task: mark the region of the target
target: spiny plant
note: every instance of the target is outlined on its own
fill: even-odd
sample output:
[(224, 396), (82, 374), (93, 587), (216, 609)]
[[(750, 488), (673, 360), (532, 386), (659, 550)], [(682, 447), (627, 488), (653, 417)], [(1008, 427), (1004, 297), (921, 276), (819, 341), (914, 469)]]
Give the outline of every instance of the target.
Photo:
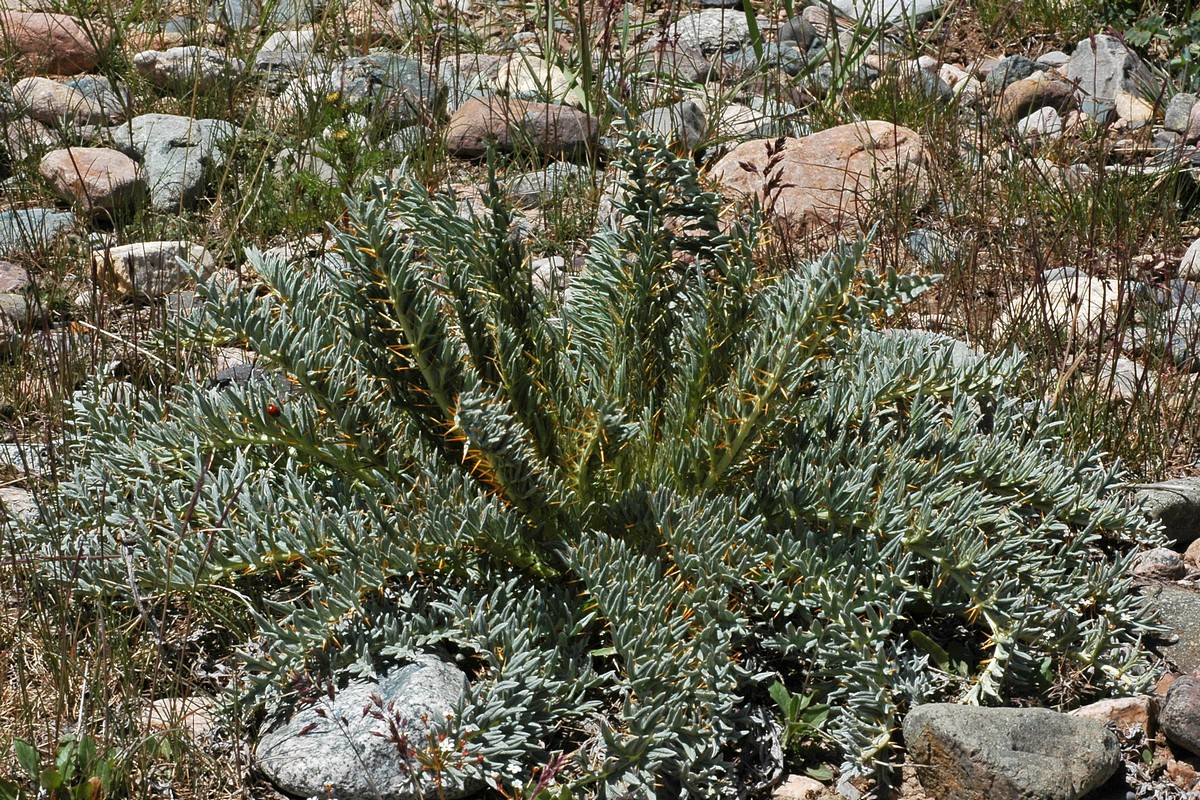
[(63, 449), (65, 476), (39, 522), (23, 531), (27, 547), (47, 553), (46, 577), (142, 616), (149, 637), (157, 607), (185, 594), (203, 614), (205, 595), (241, 596), (261, 629), (245, 659), (245, 703), (288, 701), (317, 675), (374, 674), (421, 651), (455, 658), (473, 677), (452, 735), (477, 758), (459, 768), (502, 789), (556, 752), (571, 754), (559, 777), (590, 796), (734, 797), (765, 790), (778, 771), (762, 755), (775, 684), (824, 715), (811, 719), (841, 752), (843, 775), (887, 775), (898, 715), (913, 704), (948, 697), (982, 704), (1054, 690), (1067, 702), (1086, 694), (1135, 690), (1149, 678), (1139, 640), (1152, 628), (1126, 574), (1136, 546), (1157, 544), (1156, 532), (1117, 494), (1121, 474), (1094, 451), (1073, 455), (1059, 437), (1059, 423), (1012, 394), (1019, 358), (964, 357), (940, 339), (878, 331), (881, 322), (934, 281), (864, 268), (861, 243), (809, 263), (762, 263), (763, 216), (723, 219), (721, 197), (706, 188), (693, 162), (634, 130), (617, 151), (616, 220), (592, 237), (583, 269), (564, 293), (539, 289), (495, 184), (482, 213), (461, 215), (454, 198), (404, 177), (352, 202), (335, 257), (301, 269), (252, 252), (256, 291), (207, 283), (207, 316), (190, 324), (194, 339), (244, 344), (284, 378), (219, 389), (185, 385), (136, 403), (103, 377), (77, 399)]

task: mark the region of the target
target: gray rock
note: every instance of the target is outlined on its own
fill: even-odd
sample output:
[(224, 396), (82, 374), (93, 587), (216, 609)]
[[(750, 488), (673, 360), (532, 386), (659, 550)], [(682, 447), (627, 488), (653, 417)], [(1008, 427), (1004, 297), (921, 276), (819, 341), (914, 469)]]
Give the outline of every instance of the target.
[(0, 293), (12, 293), (24, 291), (30, 284), (30, 278), (28, 273), (23, 267), (8, 261), (0, 260)]
[(110, 124), (124, 118), (118, 97), (109, 90), (112, 97), (93, 91), (98, 85), (96, 81), (86, 81), (82, 78), (60, 83), (46, 78), (34, 77), (23, 79), (12, 87), (13, 101), (21, 111), (39, 122), (52, 126), (76, 126), (102, 124)]
[(1029, 139), (1037, 137), (1054, 138), (1060, 136), (1063, 130), (1063, 124), (1060, 114), (1054, 108), (1047, 106), (1036, 110), (1016, 123), (1017, 134), (1023, 139)]
[(38, 517), (38, 506), (33, 494), (28, 490), (12, 486), (0, 486), (0, 524), (9, 520), (25, 522), (30, 522)]
[(1142, 488), (1136, 492), (1135, 501), (1141, 504), (1150, 518), (1161, 522), (1165, 535), (1174, 548), (1183, 548), (1200, 538), (1200, 477), (1182, 477), (1150, 485), (1154, 488)]
[(421, 122), (436, 114), (444, 93), (436, 76), (426, 67), (414, 59), (386, 51), (376, 51), (366, 56), (346, 59), (341, 65), (329, 72), (304, 76), (293, 81), (279, 98), (278, 103), (283, 110), (295, 116), (303, 116), (316, 110), (332, 95), (339, 102), (393, 127), (401, 127)]
[(101, 281), (128, 297), (160, 298), (185, 286), (191, 278), (185, 264), (203, 275), (211, 272), (215, 265), (214, 259), (203, 246), (182, 241), (149, 241), (102, 249), (91, 254), (95, 273)]
[(907, 749), (923, 788), (937, 800), (1076, 800), (1105, 783), (1121, 765), (1120, 749), (1114, 734), (1096, 721), (1073, 717), (1046, 709), (988, 708), (939, 703), (918, 706), (906, 716), (903, 726)]
[(832, 0), (832, 5), (845, 17), (872, 25), (891, 24), (907, 21), (917, 22), (926, 18), (943, 5), (942, 0)]
[(320, 157), (310, 152), (302, 152), (293, 148), (284, 148), (274, 157), (273, 173), (279, 180), (284, 180), (299, 172), (304, 172), (316, 177), (322, 182), (330, 186), (338, 186), (339, 180), (337, 172), (329, 163)]
[(1166, 548), (1154, 548), (1141, 554), (1136, 561), (1132, 570), (1134, 576), (1139, 578), (1146, 579), (1176, 581), (1186, 576), (1186, 567), (1180, 554), (1173, 550)]
[(74, 213), (45, 208), (30, 208), (0, 212), (0, 252), (8, 253), (19, 249), (28, 252), (34, 252), (48, 248), (53, 241), (67, 232), (76, 225), (76, 217)]
[(538, 207), (547, 201), (579, 188), (584, 183), (592, 179), (593, 172), (585, 167), (565, 162), (554, 162), (544, 169), (520, 174), (508, 183), (507, 192), (517, 206), (527, 208)]
[(713, 78), (716, 72), (711, 61), (697, 49), (684, 47), (672, 42), (658, 42), (655, 47), (643, 53), (639, 62), (638, 71), (639, 76), (654, 76), (663, 75), (693, 83), (703, 84)]
[(1036, 60), (1037, 63), (1046, 67), (1053, 68), (1057, 68), (1065, 66), (1070, 63), (1070, 56), (1059, 50), (1054, 50), (1041, 55)]
[(0, 442), (0, 468), (6, 468), (21, 474), (36, 475), (43, 474), (46, 468), (48, 459), (44, 449), (35, 445), (21, 442)]
[(1004, 57), (993, 66), (985, 81), (986, 88), (994, 94), (999, 94), (1012, 83), (1029, 77), (1035, 73), (1047, 69), (1044, 65), (1039, 64), (1024, 56), (1018, 55)]
[[(1103, 369), (1098, 376), (1101, 387), (1112, 400), (1127, 401), (1154, 394), (1157, 384), (1156, 374), (1139, 363), (1126, 358), (1116, 358), (1110, 366)], [(1131, 332), (1126, 338), (1129, 345), (1136, 347), (1139, 334)]]
[(1168, 629), (1169, 633), (1160, 644), (1160, 651), (1173, 665), (1176, 672), (1187, 673), (1200, 669), (1200, 593), (1173, 583), (1152, 582), (1141, 586), (1142, 594), (1158, 621)]
[(133, 118), (129, 123), (110, 129), (114, 147), (142, 163), (142, 177), (149, 189), (152, 209), (166, 212), (193, 207), (206, 190), (210, 174), (223, 166), (225, 157), (221, 148), (236, 135), (237, 129), (229, 123), (214, 119), (194, 119), (189, 117), (163, 114), (148, 114)]
[(1163, 125), (1166, 130), (1181, 134), (1186, 133), (1192, 109), (1197, 103), (1197, 95), (1190, 93), (1180, 92), (1172, 96), (1164, 113), (1164, 121)]
[[(333, 796), (343, 800), (408, 800), (436, 796), (432, 775), (424, 774), (414, 753), (398, 753), (398, 745), (387, 737), (389, 719), (397, 721), (414, 751), (429, 747), (456, 707), (468, 683), (460, 670), (429, 656), (422, 656), (417, 663), (401, 668), (378, 682), (354, 681), (331, 700), (323, 699), (298, 711), (288, 722), (264, 734), (255, 753), (258, 767), (277, 788), (298, 797)], [(448, 781), (444, 777), (436, 795), (460, 799), (478, 788)], [(381, 721), (363, 709), (381, 713), (386, 719)], [(372, 700), (372, 694), (381, 699), (381, 704)], [(421, 779), (418, 784), (409, 770)]]
[(1159, 97), (1162, 89), (1145, 63), (1116, 36), (1099, 34), (1080, 41), (1077, 45), (1068, 68), (1068, 80), (1077, 84), (1085, 97), (1081, 109), (1095, 120), (1106, 121), (1121, 91), (1152, 98)]
[(210, 87), (219, 81), (240, 73), (246, 68), (240, 59), (227, 57), (221, 52), (209, 48), (197, 46), (172, 47), (164, 51), (148, 50), (135, 55), (133, 61), (135, 69), (158, 86), (202, 89)]
[(545, 294), (561, 298), (569, 288), (572, 276), (568, 270), (567, 260), (559, 255), (545, 258), (536, 259), (530, 264), (534, 286)]
[(1050, 283), (1080, 277), (1085, 277), (1084, 273), (1078, 268), (1071, 266), (1065, 266), (1048, 269), (1042, 272), (1042, 279), (1044, 283)]
[(1200, 360), (1197, 356), (1197, 352), (1200, 348), (1200, 307), (1193, 305), (1184, 305), (1166, 309), (1154, 319), (1151, 332), (1157, 345), (1179, 369), (1200, 373)]
[(681, 47), (695, 49), (708, 58), (736, 53), (749, 43), (750, 30), (744, 14), (740, 10), (710, 9), (683, 16), (668, 29), (667, 38)]
[(770, 43), (763, 46), (763, 55), (761, 61), (752, 46), (747, 46), (740, 51), (726, 57), (725, 64), (743, 70), (764, 69), (782, 69), (787, 75), (796, 76), (806, 69), (807, 61), (802, 51), (793, 43)]
[(1182, 746), (1194, 754), (1200, 755), (1200, 680), (1193, 676), (1185, 675), (1175, 679), (1169, 688), (1159, 713), (1158, 721), (1162, 730), (1172, 742)]
[(33, 321), (32, 316), (33, 309), (24, 294), (6, 293), (0, 295), (0, 358), (5, 359), (12, 358), (21, 351), (25, 337)]
[(670, 145), (680, 145), (686, 150), (695, 150), (704, 140), (708, 132), (708, 123), (703, 109), (698, 102), (690, 100), (683, 100), (667, 107), (651, 109), (639, 115), (638, 120), (641, 126), (660, 136)]
[(803, 51), (808, 51), (819, 36), (813, 24), (801, 16), (797, 16), (780, 24), (777, 31), (777, 39), (780, 43), (787, 42), (792, 42)]
[(209, 20), (235, 30), (240, 30), (262, 26), (276, 28), (295, 27), (315, 20), (324, 4), (316, 0), (220, 0), (210, 5)]
[(957, 256), (958, 248), (942, 234), (928, 229), (921, 228), (911, 231), (905, 242), (907, 248), (920, 263), (925, 266), (937, 266)]

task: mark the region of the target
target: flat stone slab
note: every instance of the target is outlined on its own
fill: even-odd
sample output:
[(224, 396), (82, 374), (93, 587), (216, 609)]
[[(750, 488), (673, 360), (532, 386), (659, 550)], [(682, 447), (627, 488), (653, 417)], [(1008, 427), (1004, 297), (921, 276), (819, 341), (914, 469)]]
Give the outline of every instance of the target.
[(1077, 800), (1103, 785), (1121, 765), (1120, 747), (1113, 733), (1098, 722), (1043, 709), (991, 708), (938, 703), (919, 706), (910, 712), (902, 725), (910, 758), (916, 764), (919, 781), (933, 800)]

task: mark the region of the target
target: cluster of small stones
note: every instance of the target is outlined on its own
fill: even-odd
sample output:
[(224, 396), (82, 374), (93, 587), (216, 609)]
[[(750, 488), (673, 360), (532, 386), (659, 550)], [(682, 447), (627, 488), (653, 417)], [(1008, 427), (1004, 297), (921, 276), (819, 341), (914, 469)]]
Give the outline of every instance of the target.
[[(433, 5), (350, 0), (337, 22), (353, 45), (336, 54), (320, 41), (319, 10), (305, 0), (222, 0), (207, 19), (178, 18), (121, 40), (103, 23), (36, 11), (0, 11), (0, 35), (20, 74), (0, 106), (4, 165), (36, 163), (37, 178), (59, 204), (0, 210), (0, 261), (0, 356), (28, 344), (30, 327), (47, 325), (23, 267), (71, 235), (93, 246), (79, 267), (80, 303), (110, 297), (114, 316), (147, 300), (180, 304), (195, 275), (233, 266), (238, 254), (213, 254), (201, 241), (122, 241), (111, 233), (136, 215), (205, 211), (246, 122), (162, 113), (98, 71), (109, 50), (122, 47), (140, 78), (163, 97), (253, 80), (261, 86), (260, 120), (282, 131), (336, 103), (349, 110), (317, 139), (292, 142), (266, 154), (268, 166), (282, 176), (302, 172), (339, 189), (342, 177), (321, 143), (352, 138), (359, 147), (417, 156), (436, 143), (465, 165), (494, 151), (526, 154), (546, 167), (505, 177), (504, 186), (519, 211), (518, 230), (530, 232), (544, 203), (581, 185), (605, 186), (604, 154), (616, 131), (604, 128), (579, 83), (539, 49), (538, 37), (519, 33), (488, 54), (462, 52), (430, 62), (405, 53), (403, 44), (429, 25), (444, 32), (473, 15), (469, 0)], [(1157, 103), (1167, 93), (1151, 69), (1116, 37), (1097, 33), (1071, 51), (981, 58), (969, 64), (902, 58), (881, 35), (852, 76), (836, 75), (826, 56), (853, 43), (840, 15), (885, 27), (934, 10), (937, 2), (897, 3), (838, 0), (839, 17), (814, 4), (787, 21), (757, 21), (767, 40), (756, 45), (743, 12), (715, 6), (683, 14), (641, 45), (633, 74), (600, 74), (595, 81), (625, 85), (646, 109), (632, 121), (700, 158), (713, 182), (730, 197), (762, 201), (778, 225), (803, 234), (855, 234), (871, 221), (876, 196), (907, 192), (917, 209), (930, 202), (931, 155), (919, 132), (876, 119), (815, 132), (801, 109), (849, 80), (863, 84), (897, 74), (927, 96), (962, 109), (964, 118), (1008, 125), (1018, 143), (1011, 153), (988, 155), (987, 170), (1033, 169), (1070, 187), (1090, 178), (1086, 167), (1061, 168), (1039, 157), (1047, 143), (1099, 127), (1139, 137), (1138, 167), (1152, 173), (1200, 158), (1200, 102), (1185, 93)], [(1066, 715), (1045, 711), (922, 707), (909, 716), (903, 731), (919, 765), (910, 795), (936, 798), (1094, 797), (1121, 766), (1120, 744), (1136, 735), (1158, 745), (1159, 777), (1185, 792), (1200, 784), (1200, 622), (1198, 535), (1187, 528), (1200, 514), (1200, 486), (1146, 489), (1166, 526), (1188, 529), (1174, 537), (1178, 547), (1143, 557), (1136, 571), (1174, 629), (1173, 671), (1155, 695), (1113, 701)], [(1179, 369), (1200, 371), (1200, 239), (1159, 286), (1107, 279), (1068, 266), (1045, 273), (1038, 293), (1017, 298), (998, 324), (1006, 327), (1028, 318), (1030, 303), (1053, 326), (1087, 346), (1097, 346), (1131, 308), (1135, 317), (1114, 349), (1109, 388), (1114, 397), (1129, 397), (1157, 379), (1140, 358), (1165, 351)], [(259, 766), (299, 796), (320, 795), (339, 767), (337, 754), (313, 752), (316, 735), (305, 740), (272, 731)], [(913, 259), (933, 270), (959, 247), (951, 236), (917, 227), (906, 240)], [(535, 261), (534, 276), (547, 292), (566, 292), (575, 265), (559, 257)], [(332, 258), (319, 235), (275, 250), (290, 261)], [(824, 797), (832, 788), (796, 775), (775, 792), (779, 799)], [(261, 43), (249, 57), (236, 58), (220, 45), (229, 32), (254, 28)], [(37, 513), (24, 489), (2, 488), (0, 510), (13, 517)], [(37, 472), (36, 451), (4, 447), (0, 459), (20, 472)], [(480, 208), (477, 185), (454, 185), (464, 214)], [(754, 92), (755, 80), (772, 80), (780, 93)], [(450, 697), (463, 677), (442, 675)], [(858, 791), (847, 782), (835, 788), (844, 797)], [(587, 35), (560, 21), (563, 35)]]

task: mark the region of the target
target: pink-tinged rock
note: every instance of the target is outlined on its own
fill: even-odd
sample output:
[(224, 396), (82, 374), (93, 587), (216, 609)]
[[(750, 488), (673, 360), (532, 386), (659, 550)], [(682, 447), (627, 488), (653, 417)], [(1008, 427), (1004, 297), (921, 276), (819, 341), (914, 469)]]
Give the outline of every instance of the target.
[(490, 143), (501, 152), (526, 151), (550, 157), (581, 157), (596, 150), (598, 142), (599, 121), (582, 111), (567, 106), (496, 97), (470, 99), (452, 115), (447, 129), (446, 146), (451, 154), (465, 158), (477, 158), (486, 155)]
[(107, 47), (112, 37), (112, 30), (103, 24), (90, 22), (85, 24), (78, 19), (67, 15), (38, 12), (0, 11), (0, 37), (4, 47), (18, 54), (17, 64), (25, 74), (44, 73), (68, 75), (94, 70), (99, 63), (101, 50)]
[(107, 108), (95, 98), (90, 97), (78, 88), (41, 77), (24, 78), (15, 84), (12, 91), (14, 101), (19, 109), (37, 121), (53, 126), (66, 125), (101, 125), (112, 124), (120, 119), (119, 109)]
[(858, 229), (879, 213), (878, 199), (906, 195), (906, 205), (919, 209), (929, 197), (929, 154), (916, 131), (884, 121), (869, 121), (835, 127), (803, 138), (761, 139), (742, 143), (718, 162), (711, 173), (721, 189), (732, 196), (755, 197), (772, 216), (804, 231)]
[(79, 147), (51, 151), (41, 161), (39, 171), (60, 197), (79, 204), (85, 209), (94, 212), (101, 209), (111, 211), (131, 209), (146, 196), (146, 186), (140, 177), (137, 163), (121, 152), (106, 148)]
[(1173, 581), (1182, 579), (1186, 574), (1186, 567), (1180, 554), (1168, 548), (1154, 548), (1141, 554), (1135, 562), (1132, 571), (1134, 576), (1141, 578)]
[(30, 278), (28, 273), (23, 267), (8, 261), (0, 260), (0, 294), (14, 293), (24, 291), (30, 284)]
[(1200, 754), (1200, 680), (1192, 676), (1181, 676), (1175, 680), (1167, 691), (1158, 719), (1160, 727), (1169, 739), (1194, 754)]
[(790, 775), (780, 786), (773, 790), (770, 800), (820, 800), (827, 795), (828, 791), (825, 785), (807, 776), (795, 775)]
[(1105, 699), (1074, 710), (1070, 715), (1094, 720), (1105, 724), (1110, 723), (1128, 735), (1137, 727), (1149, 737), (1153, 737), (1156, 711), (1154, 697), (1147, 695), (1132, 697)]
[(1042, 108), (1049, 107), (1060, 113), (1065, 113), (1076, 106), (1076, 92), (1074, 86), (1064, 81), (1047, 77), (1047, 73), (1039, 72), (1030, 77), (1013, 82), (1004, 89), (997, 106), (997, 114), (1000, 119), (1011, 122), (1026, 116)]
[(1200, 103), (1196, 103), (1191, 109), (1184, 134), (1184, 141), (1188, 144), (1194, 144), (1200, 140)]

